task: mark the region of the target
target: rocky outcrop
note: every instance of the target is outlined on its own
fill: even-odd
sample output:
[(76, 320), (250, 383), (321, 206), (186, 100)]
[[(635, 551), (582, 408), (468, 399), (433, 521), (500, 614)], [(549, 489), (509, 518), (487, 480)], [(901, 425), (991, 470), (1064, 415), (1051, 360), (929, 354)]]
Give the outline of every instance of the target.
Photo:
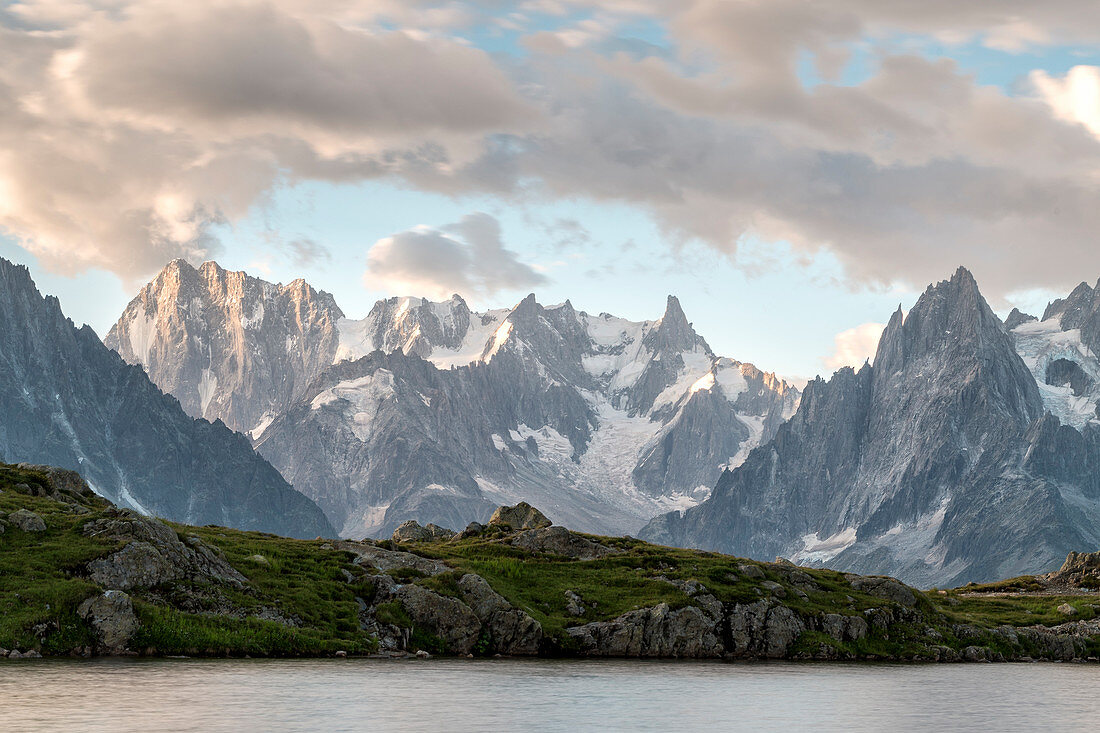
[(1085, 553), (1071, 552), (1059, 570), (1053, 573), (1043, 576), (1043, 580), (1052, 585), (1065, 586), (1073, 588), (1081, 588), (1096, 589), (1100, 588), (1100, 552)]
[(845, 576), (853, 589), (896, 603), (902, 606), (911, 608), (917, 605), (917, 600), (912, 590), (896, 580), (891, 578), (868, 576), (858, 576), (849, 574)]
[(552, 526), (541, 529), (529, 529), (516, 533), (510, 540), (510, 545), (536, 553), (544, 553), (583, 560), (593, 560), (617, 552), (617, 550), (588, 539), (563, 527)]
[(193, 535), (181, 540), (174, 530), (157, 520), (122, 510), (116, 518), (98, 519), (86, 524), (83, 529), (84, 536), (119, 540), (127, 543), (123, 548), (105, 557), (91, 561), (88, 565), (89, 578), (98, 585), (115, 590), (128, 590), (136, 588), (150, 588), (183, 578), (202, 583), (218, 583), (241, 589), (248, 580), (229, 564), (219, 552)]
[(691, 606), (675, 610), (670, 609), (668, 604), (663, 603), (653, 608), (632, 611), (612, 621), (591, 623), (567, 629), (568, 636), (576, 643), (582, 654), (589, 656), (638, 657), (670, 657), (705, 658), (722, 656), (724, 649), (717, 631), (717, 620), (708, 616), (699, 609)]
[(129, 365), (101, 342), (90, 327), (77, 328), (65, 317), (56, 298), (41, 296), (26, 270), (0, 258), (0, 396), (0, 461), (38, 463), (79, 471), (98, 493), (116, 503), (148, 514), (198, 525), (213, 523), (300, 537), (331, 536), (336, 533), (315, 504), (291, 487), (276, 470), (253, 450), (248, 440), (217, 421), (195, 420), (182, 410), (178, 401), (160, 391), (140, 367)]
[(499, 526), (514, 530), (542, 529), (551, 526), (552, 522), (539, 511), (526, 502), (521, 502), (513, 506), (501, 506), (496, 509), (489, 520), (489, 525)]
[(480, 620), (467, 605), (456, 599), (441, 595), (419, 585), (401, 585), (393, 591), (393, 599), (401, 605), (410, 618), (415, 628), (431, 634), (441, 640), (449, 653), (464, 655), (471, 652), (481, 632), (482, 624)]
[[(442, 594), (424, 586), (397, 582), (389, 574), (371, 575), (365, 579), (374, 587), (370, 603), (363, 602), (360, 614), (362, 626), (378, 634), (383, 650), (408, 650), (414, 629), (436, 639), (442, 651), (452, 654), (470, 654), (480, 642), (479, 652), (521, 656), (538, 654), (543, 638), (542, 626), (527, 613), (514, 607), (478, 575), (467, 573), (454, 578), (455, 597)], [(341, 542), (336, 547), (356, 554), (358, 564), (398, 576), (409, 573), (438, 577), (453, 571), (444, 564), (409, 553), (385, 549), (369, 543)], [(406, 615), (411, 626), (404, 627), (394, 623), (386, 609), (396, 603)]]
[(400, 525), (393, 533), (391, 539), (395, 542), (426, 542), (447, 540), (456, 536), (455, 532), (432, 523), (422, 527), (414, 520), (408, 520)]
[(356, 557), (355, 563), (362, 566), (373, 568), (384, 573), (402, 569), (411, 569), (424, 575), (432, 576), (447, 572), (448, 566), (440, 562), (426, 558), (410, 553), (383, 549), (367, 542), (354, 542), (347, 541), (335, 543), (335, 548), (353, 553)]
[(7, 517), (8, 521), (15, 527), (25, 532), (42, 532), (46, 530), (46, 525), (42, 517), (36, 513), (25, 509), (21, 509), (10, 513)]
[(90, 597), (80, 604), (76, 612), (79, 617), (89, 622), (96, 636), (99, 652), (111, 655), (119, 654), (127, 650), (131, 639), (139, 627), (139, 621), (135, 614), (130, 596), (118, 590), (109, 590), (98, 595)]
[(491, 589), (487, 581), (475, 574), (465, 574), (456, 582), (463, 601), (468, 605), (481, 622), (490, 644), (489, 652), (511, 655), (534, 655), (538, 653), (543, 635), (541, 624), (524, 611), (514, 608), (501, 596)]

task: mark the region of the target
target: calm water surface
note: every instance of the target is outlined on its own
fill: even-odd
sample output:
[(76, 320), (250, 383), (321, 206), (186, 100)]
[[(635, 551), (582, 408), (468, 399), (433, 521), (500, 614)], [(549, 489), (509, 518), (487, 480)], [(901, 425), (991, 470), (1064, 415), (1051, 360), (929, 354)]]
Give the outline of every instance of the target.
[(370, 730), (482, 731), (675, 730), (903, 731), (916, 730), (1100, 730), (1100, 666), (1067, 664), (943, 665), (873, 665), (677, 663), (671, 662), (467, 660), (389, 661), (359, 660), (143, 660), (45, 661), (0, 663), (0, 731), (209, 731)]

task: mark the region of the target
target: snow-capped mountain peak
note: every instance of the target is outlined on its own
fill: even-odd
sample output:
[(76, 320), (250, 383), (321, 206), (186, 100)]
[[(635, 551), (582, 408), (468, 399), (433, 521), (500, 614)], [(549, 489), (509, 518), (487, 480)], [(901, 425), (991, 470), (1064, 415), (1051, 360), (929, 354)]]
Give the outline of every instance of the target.
[(697, 503), (724, 468), (737, 463), (761, 440), (766, 440), (797, 405), (799, 392), (769, 373), (715, 354), (693, 328), (674, 295), (657, 321), (635, 321), (577, 310), (570, 301), (547, 307), (530, 294), (512, 307), (476, 312), (458, 295), (440, 303), (413, 296), (379, 300), (364, 319), (347, 319), (331, 299), (302, 281), (278, 286), (208, 264), (198, 269), (175, 261), (135, 298), (107, 339), (129, 361), (139, 363), (192, 414), (215, 417), (252, 436), (258, 447), (295, 486), (317, 501), (346, 534), (380, 533), (409, 518), (453, 525), (478, 518), (488, 505), (525, 499), (551, 510), (577, 528), (620, 533), (634, 531), (659, 510)]

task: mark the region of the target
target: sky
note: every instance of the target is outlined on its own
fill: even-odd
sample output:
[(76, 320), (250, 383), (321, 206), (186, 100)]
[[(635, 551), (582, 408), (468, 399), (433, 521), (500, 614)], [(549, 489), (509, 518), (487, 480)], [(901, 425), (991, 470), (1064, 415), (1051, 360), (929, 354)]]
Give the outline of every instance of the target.
[(171, 259), (209, 260), (281, 283), (300, 277), (333, 294), (349, 317), (362, 317), (381, 296), (414, 295), (442, 299), (457, 291), (475, 308), (510, 306), (532, 291), (544, 305), (569, 300), (579, 309), (639, 319), (660, 317), (667, 294), (677, 294), (688, 317), (717, 352), (799, 380), (867, 359), (892, 310), (910, 307), (926, 286), (967, 265), (995, 310), (1039, 312), (1048, 300), (1100, 275), (1100, 5), (1083, 1), (909, 0), (548, 0), (467, 2), (422, 0), (140, 0), (29, 0), (0, 3), (0, 256), (29, 266), (41, 290), (59, 296), (68, 316), (105, 334), (131, 297)]

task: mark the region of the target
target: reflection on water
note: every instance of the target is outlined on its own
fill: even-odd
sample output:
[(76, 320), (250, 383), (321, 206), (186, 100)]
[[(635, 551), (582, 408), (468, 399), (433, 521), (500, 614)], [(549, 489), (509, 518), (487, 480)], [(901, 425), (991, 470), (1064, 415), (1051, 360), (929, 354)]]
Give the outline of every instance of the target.
[(1100, 667), (1093, 665), (899, 665), (749, 664), (603, 661), (484, 660), (377, 661), (371, 660), (125, 660), (0, 662), (0, 731), (128, 731), (443, 730), (758, 730), (763, 729), (876, 731), (933, 730), (1096, 730), (1100, 724)]

